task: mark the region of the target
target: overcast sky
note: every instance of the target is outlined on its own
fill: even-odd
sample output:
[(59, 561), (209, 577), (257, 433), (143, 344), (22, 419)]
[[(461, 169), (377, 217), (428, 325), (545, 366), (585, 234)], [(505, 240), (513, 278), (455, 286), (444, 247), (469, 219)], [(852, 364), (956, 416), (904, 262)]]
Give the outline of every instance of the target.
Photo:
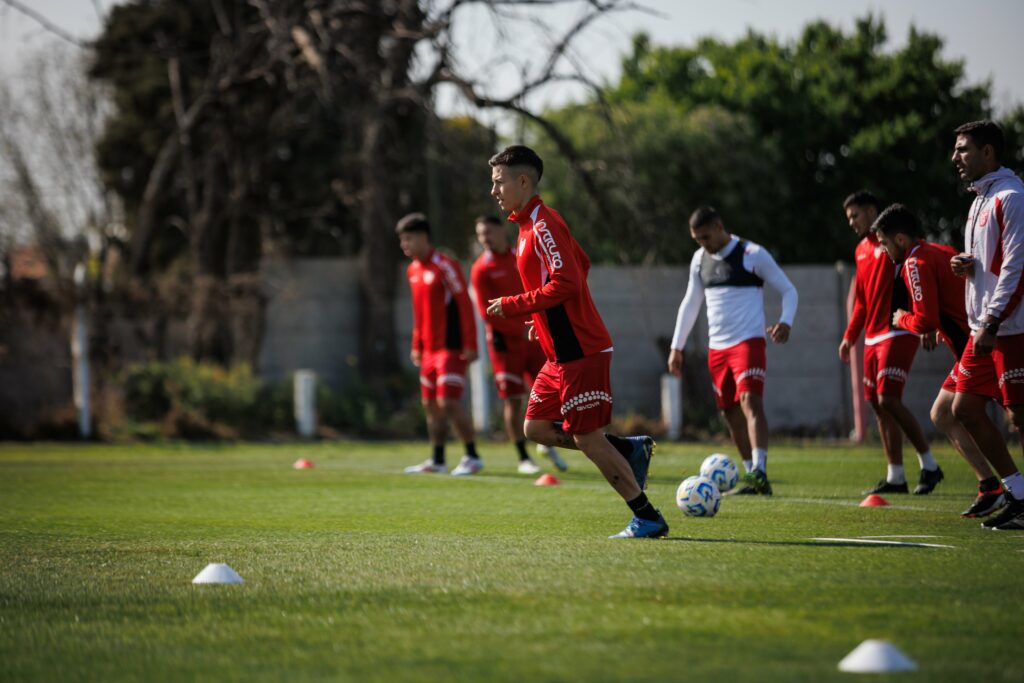
[[(969, 79), (973, 82), (991, 78), (997, 110), (1004, 110), (1024, 99), (1024, 0), (1009, 0), (890, 0), (886, 2), (863, 0), (703, 0), (637, 0), (661, 16), (639, 13), (623, 14), (595, 26), (579, 45), (577, 51), (593, 75), (608, 81), (616, 79), (620, 57), (629, 47), (630, 36), (639, 30), (649, 33), (657, 44), (691, 44), (700, 36), (711, 35), (732, 40), (751, 28), (785, 38), (795, 37), (807, 22), (821, 17), (848, 30), (857, 18), (873, 12), (885, 18), (892, 48), (904, 44), (910, 24), (940, 35), (946, 40), (945, 57), (965, 60)], [(83, 40), (94, 37), (102, 26), (96, 10), (106, 11), (115, 0), (21, 0), (61, 29)], [(0, 72), (13, 73), (26, 52), (54, 38), (33, 21), (0, 2)], [(548, 14), (549, 22), (567, 26), (578, 13), (578, 9)], [(486, 32), (471, 30), (461, 36), (466, 44), (485, 39)], [(467, 45), (468, 50), (482, 49), (482, 45)]]

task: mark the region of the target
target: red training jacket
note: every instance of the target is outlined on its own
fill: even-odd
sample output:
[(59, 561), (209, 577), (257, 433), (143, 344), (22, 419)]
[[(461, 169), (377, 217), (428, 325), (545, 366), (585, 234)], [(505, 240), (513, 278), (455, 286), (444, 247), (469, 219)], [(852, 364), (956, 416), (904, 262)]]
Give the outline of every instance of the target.
[(486, 327), (488, 340), (497, 351), (506, 349), (505, 340), (509, 338), (525, 340), (527, 330), (525, 324), (529, 316), (503, 317), (488, 316), (486, 310), (490, 300), (523, 293), (523, 287), (516, 261), (516, 253), (514, 249), (507, 249), (502, 253), (486, 251), (477, 258), (471, 269), (471, 282), (476, 295), (477, 306)]
[(844, 336), (851, 344), (856, 343), (863, 329), (865, 336), (865, 343), (870, 345), (907, 332), (891, 326), (892, 314), (897, 308), (910, 309), (902, 279), (896, 279), (896, 267), (881, 248), (874, 233), (870, 233), (858, 245), (856, 251), (855, 297), (854, 308)]
[(967, 319), (965, 303), (965, 280), (953, 274), (949, 260), (958, 253), (951, 247), (919, 240), (910, 250), (900, 269), (912, 308), (899, 322), (899, 327), (915, 334), (924, 334), (938, 329), (959, 358), (962, 354), (970, 334)]
[(406, 270), (411, 292), (413, 315), (412, 351), (429, 352), (443, 350), (460, 351), (477, 349), (475, 321), (465, 279), (460, 266), (456, 260), (433, 249), (425, 260), (413, 259)]
[(501, 301), (504, 314), (508, 316), (532, 314), (540, 343), (548, 361), (564, 363), (612, 349), (612, 340), (593, 302), (586, 280), (590, 264), (589, 259), (572, 236), (565, 222), (557, 212), (545, 206), (539, 196), (534, 196), (521, 212), (510, 214), (509, 219), (518, 223), (520, 228), (517, 256), (517, 265), (526, 291), (521, 294), (503, 297)]

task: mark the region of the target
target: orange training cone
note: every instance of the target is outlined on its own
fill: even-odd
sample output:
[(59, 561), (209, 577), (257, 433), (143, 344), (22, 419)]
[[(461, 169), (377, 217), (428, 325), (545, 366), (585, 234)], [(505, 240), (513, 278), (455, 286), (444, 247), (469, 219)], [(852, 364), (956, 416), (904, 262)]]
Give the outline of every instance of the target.
[(299, 458), (301, 459), (296, 460), (292, 467), (295, 469), (311, 469), (315, 467), (314, 463), (310, 460), (303, 458)]
[(877, 494), (870, 494), (858, 505), (861, 507), (882, 507), (889, 506), (889, 503), (881, 496)]
[(545, 473), (538, 478), (535, 482), (535, 486), (551, 486), (560, 485), (561, 483), (559, 479), (553, 475), (548, 473)]

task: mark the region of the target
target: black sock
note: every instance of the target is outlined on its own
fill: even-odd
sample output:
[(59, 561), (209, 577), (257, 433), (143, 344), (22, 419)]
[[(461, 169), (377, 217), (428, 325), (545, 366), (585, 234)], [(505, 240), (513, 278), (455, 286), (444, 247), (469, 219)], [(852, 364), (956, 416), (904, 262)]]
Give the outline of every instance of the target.
[(470, 456), (474, 458), (479, 458), (475, 446), (475, 442), (465, 442), (465, 453)]
[(520, 461), (526, 461), (530, 459), (527, 453), (525, 444), (526, 444), (525, 440), (520, 440), (515, 442), (516, 447)]
[(994, 476), (981, 480), (979, 483), (979, 492), (992, 492), (996, 491), (1000, 488), (1001, 484), (1000, 480)]
[(627, 504), (636, 516), (649, 521), (658, 521), (660, 516), (658, 511), (649, 501), (645, 493), (641, 492), (639, 496), (631, 501), (627, 501)]
[(606, 438), (624, 458), (628, 459), (632, 452), (634, 447), (633, 443), (625, 438), (609, 434), (605, 434)]
[(434, 445), (432, 458), (435, 465), (441, 465), (445, 464), (445, 447), (442, 443), (442, 445)]

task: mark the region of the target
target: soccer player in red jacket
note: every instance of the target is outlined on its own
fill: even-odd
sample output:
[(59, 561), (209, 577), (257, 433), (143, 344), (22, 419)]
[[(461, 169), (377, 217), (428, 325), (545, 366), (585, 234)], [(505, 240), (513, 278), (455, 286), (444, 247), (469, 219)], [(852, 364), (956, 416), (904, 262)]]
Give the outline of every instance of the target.
[(465, 445), (465, 454), (451, 475), (458, 476), (477, 474), (484, 466), (475, 448), (472, 424), (461, 402), (467, 365), (477, 358), (476, 325), (466, 283), (459, 263), (454, 259), (435, 250), (431, 242), (429, 223), (423, 213), (414, 213), (401, 218), (396, 227), (403, 253), (411, 259), (407, 274), (412, 299), (413, 323), (410, 358), (419, 371), (422, 401), (425, 409), (429, 435), (433, 449), (432, 457), (421, 463), (406, 468), (405, 473), (448, 473), (444, 452), (449, 421)]
[[(1024, 306), (1020, 305), (1024, 290), (1024, 182), (1011, 170), (1002, 166), (1005, 142), (1001, 128), (992, 121), (975, 121), (958, 126), (952, 160), (962, 180), (968, 181), (975, 195), (965, 226), (965, 252), (952, 258), (950, 264), (954, 273), (965, 278), (967, 315), (972, 334), (961, 364), (967, 372), (974, 372), (991, 362), (997, 387), (1008, 416), (1024, 441)], [(1006, 506), (982, 523), (983, 527), (999, 530), (1024, 530), (1024, 475), (1018, 470), (1000, 433), (985, 411), (987, 402), (976, 396), (958, 391), (952, 411), (965, 425), (999, 474), (1006, 493)]]
[[(494, 379), (499, 397), (503, 402), (503, 417), (506, 434), (515, 445), (519, 458), (518, 471), (522, 474), (536, 474), (541, 470), (526, 452), (526, 442), (523, 430), (523, 399), (546, 360), (538, 342), (528, 339), (527, 316), (502, 318), (487, 315), (488, 302), (494, 299), (523, 293), (523, 288), (516, 261), (516, 251), (509, 246), (504, 223), (497, 216), (479, 216), (474, 224), (477, 240), (484, 249), (471, 268), (471, 280), (478, 309), (485, 324), (488, 347)], [(568, 467), (555, 448), (539, 445), (538, 449), (548, 457), (559, 470), (565, 471)]]
[(668, 524), (643, 492), (654, 441), (648, 436), (622, 438), (605, 434), (603, 430), (610, 423), (612, 411), (610, 379), (612, 341), (590, 295), (587, 280), (590, 262), (559, 214), (545, 205), (535, 191), (543, 172), (543, 161), (531, 148), (516, 145), (508, 148), (491, 158), (492, 196), (518, 225), (517, 264), (525, 292), (490, 300), (487, 315), (501, 317), (532, 315), (533, 328), (547, 359), (532, 387), (524, 427), (527, 438), (545, 445), (580, 449), (593, 463), (634, 513), (626, 529), (610, 538), (656, 538), (668, 534)]
[[(930, 335), (938, 332), (953, 352), (955, 361), (932, 406), (931, 417), (937, 428), (948, 436), (958, 451), (972, 469), (979, 483), (979, 493), (974, 503), (961, 514), (966, 517), (984, 517), (999, 507), (1003, 499), (1003, 489), (980, 448), (964, 425), (954, 417), (952, 408), (957, 392), (957, 378), (960, 364), (970, 336), (965, 305), (965, 283), (953, 273), (949, 266), (950, 260), (957, 252), (951, 247), (927, 242), (922, 239), (920, 225), (913, 213), (902, 204), (893, 204), (879, 215), (872, 227), (880, 245), (898, 269), (897, 277), (902, 278), (907, 290), (910, 310), (899, 308), (893, 313), (892, 324), (917, 335)], [(996, 398), (998, 393), (993, 374), (974, 373), (964, 378), (963, 390), (990, 400)], [(933, 471), (925, 471), (915, 493), (930, 493), (943, 477), (941, 467)]]
[(903, 437), (904, 433), (917, 451), (923, 479), (925, 470), (933, 471), (938, 468), (918, 421), (902, 402), (903, 391), (917, 348), (922, 344), (919, 336), (893, 326), (891, 322), (893, 312), (899, 307), (906, 308), (906, 293), (902, 280), (895, 279), (895, 267), (883, 251), (870, 228), (882, 207), (878, 199), (869, 192), (861, 191), (848, 196), (843, 205), (850, 226), (861, 239), (856, 250), (855, 300), (854, 309), (838, 351), (841, 361), (849, 364), (850, 352), (863, 330), (865, 334), (864, 369), (864, 397), (875, 412), (887, 465), (886, 477), (865, 493), (909, 493), (903, 463)]

